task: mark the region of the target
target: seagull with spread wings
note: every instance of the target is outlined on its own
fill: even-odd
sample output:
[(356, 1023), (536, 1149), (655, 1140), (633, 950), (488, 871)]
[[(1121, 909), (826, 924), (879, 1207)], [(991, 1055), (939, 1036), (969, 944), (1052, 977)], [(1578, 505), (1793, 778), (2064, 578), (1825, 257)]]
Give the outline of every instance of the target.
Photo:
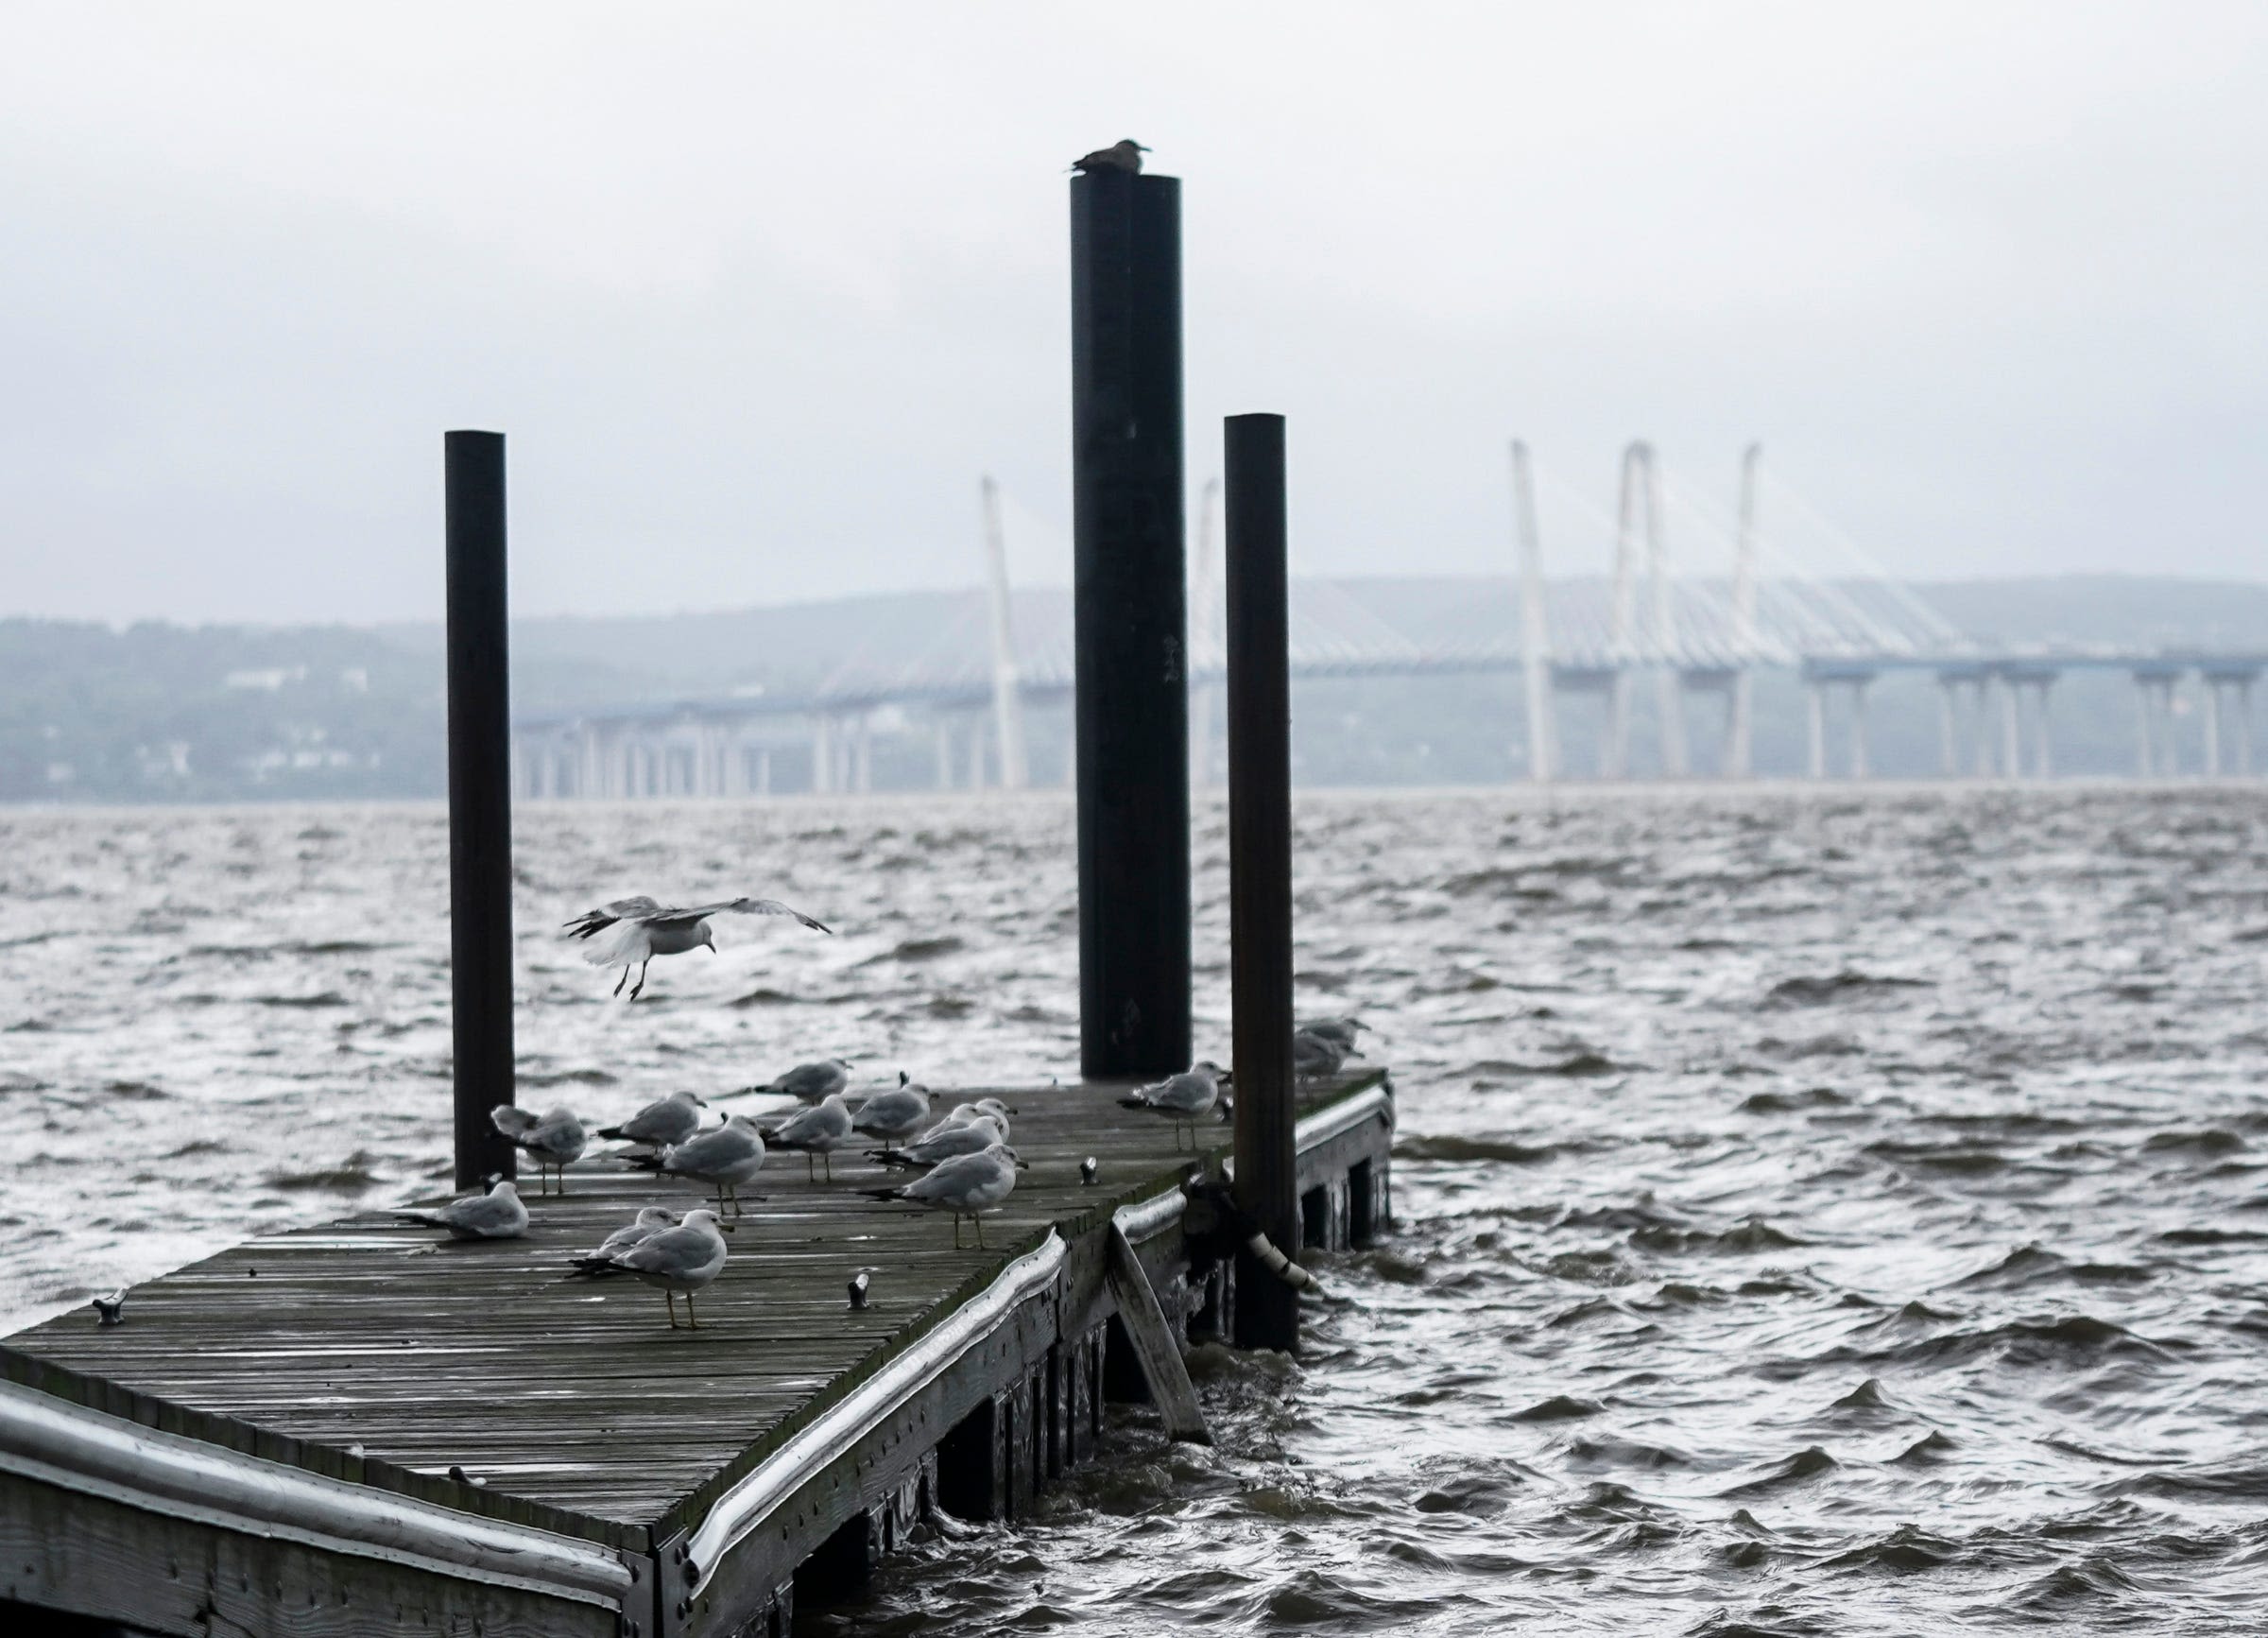
[(716, 951), (710, 918), (724, 913), (790, 917), (810, 929), (831, 934), (833, 929), (777, 900), (744, 898), (690, 907), (664, 906), (644, 895), (612, 902), (564, 923), (564, 937), (584, 941), (583, 958), (596, 966), (624, 968), (613, 993), (619, 996), (634, 966), (639, 974), (629, 998), (635, 1001), (643, 990), (646, 967), (655, 957), (683, 953), (702, 947)]

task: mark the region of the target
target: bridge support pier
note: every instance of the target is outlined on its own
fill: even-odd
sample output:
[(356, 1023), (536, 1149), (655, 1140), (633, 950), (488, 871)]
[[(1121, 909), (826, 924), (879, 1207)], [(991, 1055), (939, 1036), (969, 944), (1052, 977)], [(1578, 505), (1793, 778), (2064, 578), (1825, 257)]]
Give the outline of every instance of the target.
[(2179, 759), (2174, 740), (2174, 695), (2180, 672), (2172, 666), (2151, 666), (2132, 672), (2137, 690), (2138, 711), (2138, 767), (2141, 779), (2171, 778), (2179, 772)]
[(1856, 781), (1870, 777), (1870, 753), (1866, 689), (1874, 679), (1874, 672), (1836, 667), (1806, 672), (1803, 679), (1807, 696), (1809, 774), (1814, 781), (1828, 778), (1828, 690), (1839, 686), (1847, 690), (1849, 704), (1849, 777)]
[(1824, 780), (1826, 776), (1826, 721), (1825, 684), (1817, 680), (1806, 680), (1808, 744), (1807, 772), (1812, 780)]
[[(2207, 776), (2218, 778), (2232, 768), (2239, 777), (2248, 777), (2252, 770), (2252, 733), (2251, 690), (2259, 673), (2255, 668), (2213, 665), (2202, 669)], [(2229, 709), (2224, 710), (2224, 690)]]
[(968, 730), (968, 788), (978, 792), (988, 787), (988, 737), (983, 717), (971, 716)]
[(814, 718), (812, 755), (812, 788), (815, 794), (832, 794), (835, 785), (835, 735), (833, 718), (822, 712)]
[(1866, 679), (1854, 679), (1850, 683), (1850, 777), (1854, 780), (1864, 780), (1869, 777), (1869, 741), (1866, 687)]

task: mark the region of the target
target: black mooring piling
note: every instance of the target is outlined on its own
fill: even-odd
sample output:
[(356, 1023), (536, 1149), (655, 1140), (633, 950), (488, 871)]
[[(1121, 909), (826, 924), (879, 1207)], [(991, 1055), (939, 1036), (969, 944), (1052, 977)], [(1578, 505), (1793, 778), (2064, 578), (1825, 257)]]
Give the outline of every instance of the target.
[[(1246, 414), (1226, 420), (1225, 462), (1228, 785), (1236, 1187), (1237, 1202), (1288, 1255), (1300, 1245), (1295, 1131), (1287, 552), (1284, 421), (1276, 414)], [(1239, 1255), (1235, 1336), (1241, 1345), (1290, 1350), (1297, 1342), (1297, 1294), (1246, 1255)]]
[(494, 1129), (489, 1111), (514, 1098), (509, 733), (505, 439), (495, 432), (452, 431), (445, 434), (447, 648), (455, 1183), (469, 1189), (491, 1173), (514, 1175), (514, 1150)]
[(1177, 179), (1105, 170), (1072, 180), (1074, 576), (1082, 1069), (1092, 1078), (1172, 1073), (1191, 1060), (1191, 940), (1186, 668), (1185, 514)]

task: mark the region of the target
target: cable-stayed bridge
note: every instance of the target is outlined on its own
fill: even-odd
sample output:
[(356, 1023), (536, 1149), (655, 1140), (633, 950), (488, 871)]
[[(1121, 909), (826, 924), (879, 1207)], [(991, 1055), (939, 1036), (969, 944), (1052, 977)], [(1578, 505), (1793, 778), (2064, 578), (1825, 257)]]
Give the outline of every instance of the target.
[[(2251, 773), (2252, 686), (2268, 664), (2268, 644), (2252, 650), (2000, 644), (1964, 631), (1890, 577), (1792, 491), (1766, 478), (1755, 449), (1743, 461), (1737, 506), (1728, 517), (1666, 473), (1647, 444), (1625, 451), (1614, 512), (1594, 511), (1566, 485), (1557, 491), (1613, 543), (1609, 573), (1547, 582), (1538, 520), (1538, 474), (1521, 445), (1513, 452), (1514, 542), (1500, 597), (1465, 597), (1397, 622), (1343, 580), (1294, 580), (1289, 656), (1295, 680), (1514, 673), (1522, 678), (1522, 720), (1504, 725), (1530, 779), (1629, 778), (1641, 728), (1654, 736), (1646, 767), (1664, 776), (1746, 777), (1753, 769), (1753, 684), (1761, 672), (1793, 673), (1806, 691), (1809, 771), (1869, 774), (1868, 686), (1889, 673), (1925, 673), (1939, 682), (1941, 772), (2039, 778), (2053, 773), (2053, 685), (2069, 671), (2126, 672), (2135, 686), (2136, 770), (2144, 777), (2170, 773), (2176, 691), (2194, 683), (2204, 718), (2204, 772)], [(930, 776), (937, 787), (1028, 785), (1026, 713), (1064, 709), (1075, 683), (1070, 593), (1010, 591), (1000, 493), (985, 481), (984, 586), (914, 617), (876, 622), (850, 649), (788, 676), (725, 693), (519, 718), (513, 743), (523, 795), (610, 799), (874, 789), (876, 739), (927, 738)], [(1192, 550), (1188, 652), (1194, 771), (1201, 784), (1215, 761), (1214, 723), (1225, 665), (1216, 490), (1206, 491)], [(1569, 712), (1596, 713), (1596, 762), (1571, 769), (1557, 748)], [(1695, 767), (1687, 738), (1698, 713), (1718, 715), (1712, 766)], [(1714, 544), (1704, 573), (1666, 549), (1675, 531)], [(1771, 533), (1760, 524), (1767, 509), (1791, 521)]]

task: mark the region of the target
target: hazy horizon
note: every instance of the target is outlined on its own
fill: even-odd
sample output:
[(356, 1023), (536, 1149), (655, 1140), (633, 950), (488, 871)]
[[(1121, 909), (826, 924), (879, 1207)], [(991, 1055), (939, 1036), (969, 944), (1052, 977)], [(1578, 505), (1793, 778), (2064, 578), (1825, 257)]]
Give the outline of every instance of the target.
[(1134, 30), (1113, 19), (1025, 4), (973, 14), (846, 8), (789, 15), (722, 7), (329, 9), (97, 4), (0, 18), (0, 202), (14, 232), (0, 271), (0, 336), (14, 388), (0, 423), (0, 614), (266, 624), (438, 616), (441, 431), (501, 428), (510, 441), (516, 602), (531, 616), (747, 609), (974, 578), (979, 474), (1002, 480), (1019, 583), (1068, 578), (1066, 162), (1128, 133), (1183, 181), (1192, 516), (1227, 412), (1265, 406), (1289, 416), (1297, 573), (1500, 573), (1509, 558), (1505, 441), (1526, 438), (1542, 468), (1545, 553), (1555, 577), (1606, 566), (1615, 460), (1627, 439), (1650, 438), (1671, 475), (1673, 559), (1713, 573), (1741, 447), (1761, 439), (1768, 471), (1902, 579), (2135, 572), (2247, 581), (2268, 576), (2257, 428), (2268, 420), (2268, 340), (2257, 309), (2268, 248), (2254, 173), (2268, 138), (2268, 12), (2243, 6), (1600, 7), (1574, 11), (1151, 7)]

